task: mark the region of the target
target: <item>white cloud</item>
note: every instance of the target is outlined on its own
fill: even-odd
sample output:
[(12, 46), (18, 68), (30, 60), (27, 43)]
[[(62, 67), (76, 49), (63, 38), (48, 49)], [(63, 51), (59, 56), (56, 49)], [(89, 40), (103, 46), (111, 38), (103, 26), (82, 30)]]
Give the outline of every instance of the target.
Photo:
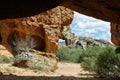
[(110, 35), (111, 37), (110, 30), (110, 23), (108, 22), (103, 21), (90, 17), (80, 14), (76, 12), (74, 12), (75, 14), (74, 13), (74, 18), (72, 24), (71, 23), (72, 32), (76, 33), (75, 34), (75, 35), (80, 36), (91, 36), (95, 38), (103, 39), (111, 41), (110, 40)]

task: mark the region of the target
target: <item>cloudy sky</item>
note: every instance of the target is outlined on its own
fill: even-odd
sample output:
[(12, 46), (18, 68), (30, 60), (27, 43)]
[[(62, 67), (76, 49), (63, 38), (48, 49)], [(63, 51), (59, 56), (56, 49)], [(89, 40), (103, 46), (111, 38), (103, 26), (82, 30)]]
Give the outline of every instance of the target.
[(72, 32), (75, 33), (76, 36), (89, 36), (93, 37), (97, 39), (104, 39), (110, 41), (110, 34), (111, 36), (110, 31), (110, 23), (109, 22), (105, 22), (91, 17), (86, 16), (82, 14), (80, 14), (76, 12), (75, 11), (74, 18), (74, 19), (70, 26), (71, 26)]

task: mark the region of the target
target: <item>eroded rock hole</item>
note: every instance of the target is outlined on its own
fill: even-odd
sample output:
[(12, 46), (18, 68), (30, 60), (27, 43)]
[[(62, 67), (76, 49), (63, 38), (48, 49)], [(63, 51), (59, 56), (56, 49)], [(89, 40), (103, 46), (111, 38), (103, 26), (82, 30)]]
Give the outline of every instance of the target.
[(41, 38), (41, 37), (33, 35), (27, 35), (23, 33), (20, 33), (16, 31), (15, 31), (13, 32), (9, 35), (9, 36), (7, 40), (8, 44), (11, 46), (13, 55), (17, 55), (17, 54), (21, 52), (19, 51), (28, 51), (32, 49), (39, 50), (37, 51), (42, 51), (42, 53), (45, 49), (45, 43), (44, 39)]
[(36, 50), (43, 51), (45, 51), (45, 42), (43, 38), (42, 40), (42, 38), (38, 36), (32, 35), (31, 37), (33, 38), (36, 44), (37, 45), (33, 48)]

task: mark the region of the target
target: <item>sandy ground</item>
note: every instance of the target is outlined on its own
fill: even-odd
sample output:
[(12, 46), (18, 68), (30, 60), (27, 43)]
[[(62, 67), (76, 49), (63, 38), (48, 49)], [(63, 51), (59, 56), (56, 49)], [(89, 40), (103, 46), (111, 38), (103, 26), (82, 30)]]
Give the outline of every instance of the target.
[(15, 67), (10, 64), (6, 64), (0, 63), (0, 70), (2, 73), (0, 75), (0, 80), (104, 80), (106, 79), (102, 79), (95, 77), (93, 77), (93, 74), (83, 70), (80, 66), (80, 64), (71, 63), (67, 63), (59, 62), (58, 65), (58, 69), (54, 72), (45, 72), (32, 70), (28, 69)]
[[(21, 68), (15, 67), (10, 64), (0, 63), (0, 68), (1, 72), (5, 74), (6, 75), (7, 75), (11, 74), (19, 76), (72, 76), (79, 77), (80, 75), (89, 74), (91, 73), (88, 72), (83, 70), (80, 66), (80, 64), (71, 63), (67, 63), (59, 62), (58, 65), (58, 69), (53, 72), (46, 72), (48, 71), (45, 72), (37, 70), (31, 70), (27, 68)], [(82, 77), (84, 77), (83, 75)]]

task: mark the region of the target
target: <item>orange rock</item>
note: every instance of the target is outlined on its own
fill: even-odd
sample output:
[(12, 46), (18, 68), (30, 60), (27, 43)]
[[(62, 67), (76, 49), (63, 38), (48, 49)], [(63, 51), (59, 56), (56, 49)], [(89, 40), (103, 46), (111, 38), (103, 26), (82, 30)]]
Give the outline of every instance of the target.
[(13, 46), (14, 46), (13, 44), (16, 38), (15, 36), (17, 36), (17, 40), (20, 41), (24, 40), (26, 36), (27, 35), (31, 35), (29, 36), (35, 40), (37, 45), (36, 46), (34, 49), (41, 51), (43, 51), (49, 53), (54, 53), (56, 50), (58, 46), (58, 42), (60, 33), (61, 32), (63, 28), (62, 27), (66, 25), (69, 25), (73, 19), (73, 11), (70, 10), (70, 9), (60, 6), (57, 7), (48, 11), (42, 13), (38, 15), (33, 16), (25, 18), (11, 19), (1, 20), (0, 23), (0, 35), (2, 39), (2, 45), (4, 45), (9, 51), (13, 52)]

